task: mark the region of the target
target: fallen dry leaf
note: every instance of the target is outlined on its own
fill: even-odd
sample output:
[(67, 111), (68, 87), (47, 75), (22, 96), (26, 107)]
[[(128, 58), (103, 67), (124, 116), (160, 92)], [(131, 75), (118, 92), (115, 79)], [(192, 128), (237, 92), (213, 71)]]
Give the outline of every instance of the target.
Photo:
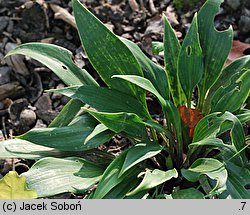
[(180, 106), (178, 109), (179, 113), (181, 118), (188, 128), (189, 130), (189, 137), (192, 138), (194, 134), (194, 131), (195, 127), (197, 124), (203, 117), (200, 111), (196, 109), (190, 108), (185, 107), (187, 106)]
[(0, 199), (32, 199), (37, 198), (37, 194), (36, 191), (30, 190), (27, 189), (26, 180), (27, 179), (23, 176), (19, 176), (16, 171), (11, 171), (3, 177), (0, 181), (0, 188), (1, 192), (0, 195)]
[(245, 50), (250, 48), (250, 44), (245, 43), (241, 42), (238, 40), (234, 40), (232, 44), (232, 48), (229, 54), (227, 61), (226, 61), (225, 65), (227, 65), (236, 59), (237, 59), (245, 55), (244, 52)]
[(177, 19), (177, 16), (175, 11), (173, 7), (171, 5), (167, 7), (166, 12), (166, 16), (168, 19), (171, 25), (174, 26), (178, 25), (179, 23)]

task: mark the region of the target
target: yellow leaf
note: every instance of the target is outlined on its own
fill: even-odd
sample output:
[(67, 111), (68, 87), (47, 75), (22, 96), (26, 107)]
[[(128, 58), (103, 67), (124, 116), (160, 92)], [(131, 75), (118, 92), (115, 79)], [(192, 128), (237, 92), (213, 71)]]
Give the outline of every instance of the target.
[(35, 191), (29, 190), (27, 189), (26, 184), (26, 178), (23, 176), (19, 176), (17, 172), (13, 171), (11, 171), (3, 177), (0, 181), (0, 199), (32, 199), (37, 198), (37, 194)]

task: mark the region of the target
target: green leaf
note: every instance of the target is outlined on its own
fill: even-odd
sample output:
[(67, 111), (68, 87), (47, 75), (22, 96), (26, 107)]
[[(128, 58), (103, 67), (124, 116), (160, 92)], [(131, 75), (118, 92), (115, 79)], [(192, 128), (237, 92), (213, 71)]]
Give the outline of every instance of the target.
[[(226, 164), (229, 162), (233, 162), (236, 165), (243, 166), (246, 160), (245, 156), (243, 159), (244, 153), (240, 153), (248, 146), (243, 147), (240, 151), (237, 151), (234, 145), (231, 145), (227, 143), (223, 143), (223, 141), (217, 138), (212, 138), (211, 136), (210, 138), (206, 138), (198, 142), (193, 143), (189, 145), (188, 156), (187, 154), (188, 159), (187, 160), (191, 163), (195, 161), (198, 157), (202, 157), (206, 156), (215, 149), (219, 150), (221, 152), (215, 156), (213, 157), (215, 158)], [(203, 150), (200, 149), (204, 146)]]
[(123, 179), (122, 183), (117, 184), (116, 186), (107, 193), (103, 199), (122, 199), (126, 198), (126, 194), (132, 189), (133, 189), (136, 184), (138, 184), (139, 180), (137, 177), (138, 173), (138, 171), (133, 171), (135, 172), (132, 172)]
[(0, 195), (0, 199), (32, 199), (37, 198), (37, 193), (33, 190), (31, 190), (27, 189), (26, 182), (26, 178), (23, 176), (20, 177), (15, 171), (11, 171), (5, 175), (0, 181), (0, 191), (1, 189)]
[(73, 87), (68, 87), (66, 88), (49, 90), (49, 92), (54, 92), (62, 94), (67, 96), (71, 98), (78, 99), (88, 104), (92, 107), (101, 112), (108, 112), (112, 113), (121, 112), (125, 112), (134, 113), (138, 115), (143, 118), (151, 118), (147, 110), (146, 106), (139, 102), (136, 98), (129, 95), (121, 92), (117, 90), (92, 86), (75, 86)]
[(170, 125), (169, 124), (169, 128), (171, 124), (170, 124), (171, 122), (174, 128), (175, 135), (177, 142), (176, 144), (177, 152), (178, 166), (180, 166), (182, 162), (183, 146), (182, 129), (181, 119), (177, 108), (176, 108), (172, 102), (168, 101), (167, 100), (164, 108), (164, 112), (166, 116), (167, 120)]
[(45, 157), (64, 157), (69, 155), (69, 152), (65, 152), (49, 147), (42, 146), (32, 143), (28, 141), (17, 139), (12, 139), (8, 140), (2, 141), (0, 143), (0, 156), (2, 159), (13, 158), (19, 158), (36, 160)]
[(81, 41), (87, 55), (91, 63), (96, 70), (107, 85), (114, 89), (130, 94), (135, 97), (144, 104), (146, 103), (145, 97), (145, 93), (140, 89), (132, 85), (121, 80), (119, 81), (112, 79), (112, 75), (117, 74), (127, 74), (143, 76), (143, 74), (138, 62), (132, 53), (126, 45), (103, 24), (96, 17), (90, 13), (90, 11), (77, 0), (73, 0), (72, 4), (77, 26)]
[(180, 84), (177, 71), (178, 59), (181, 47), (179, 42), (173, 29), (165, 16), (164, 17), (164, 54), (165, 68), (168, 75), (169, 83), (172, 96), (172, 98), (176, 107), (181, 106), (186, 104), (186, 99), (183, 91)]
[(33, 165), (30, 170), (21, 175), (26, 176), (28, 188), (36, 190), (38, 194), (38, 197), (45, 197), (67, 192), (74, 192), (81, 191), (81, 193), (90, 188), (99, 181), (103, 173), (104, 168), (92, 162), (79, 158), (73, 157), (61, 159), (55, 158), (45, 158), (40, 160)]
[[(108, 164), (114, 159), (113, 155), (107, 152), (102, 151), (98, 149), (94, 149), (83, 151), (61, 151), (57, 149), (38, 145), (30, 142), (28, 141), (17, 139), (11, 139), (4, 141), (0, 141), (0, 156), (2, 159), (13, 158), (36, 160), (47, 157), (63, 158), (68, 157), (80, 157), (88, 159), (95, 162), (96, 163), (100, 163), (104, 165)], [(94, 158), (93, 154), (95, 154)]]
[(229, 129), (231, 129), (230, 135), (231, 139), (231, 143), (235, 148), (237, 152), (241, 152), (239, 154), (242, 164), (246, 163), (246, 159), (245, 152), (241, 150), (245, 148), (245, 137), (243, 128), (238, 118), (231, 113), (230, 112), (226, 112), (224, 113), (216, 113), (210, 114), (205, 117), (201, 120), (199, 122), (196, 126), (194, 133), (193, 142), (197, 142), (205, 138), (210, 137), (214, 137), (218, 136), (223, 133)]
[(153, 85), (165, 100), (169, 100), (170, 95), (170, 93), (167, 74), (165, 70), (160, 66), (156, 64), (146, 56), (136, 44), (130, 41), (123, 38), (120, 39), (127, 45), (127, 46), (132, 52), (138, 61), (141, 67), (143, 72), (146, 79), (150, 80)]
[(237, 114), (236, 117), (240, 120), (241, 124), (243, 124), (247, 122), (248, 121), (250, 121), (250, 110), (246, 110), (248, 109), (245, 110), (241, 113)]
[(178, 173), (176, 169), (168, 170), (169, 171), (164, 171), (157, 169), (152, 170), (147, 170), (145, 173), (145, 175), (141, 183), (133, 190), (126, 195), (129, 196), (134, 195), (142, 191), (151, 189), (173, 178), (177, 178), (178, 177)]
[(148, 135), (147, 135), (145, 123), (135, 114), (122, 112), (120, 113), (108, 113), (92, 111), (88, 109), (85, 110), (89, 112), (89, 113), (99, 121), (106, 126), (112, 131), (116, 133), (119, 133), (124, 132), (133, 137), (137, 137), (142, 138), (147, 140), (148, 139)]
[(196, 189), (192, 187), (193, 188), (182, 189), (177, 191), (172, 194), (172, 198), (175, 199), (204, 199), (204, 197), (203, 193)]
[(164, 51), (164, 44), (161, 42), (157, 41), (153, 41), (152, 44), (152, 53), (156, 55), (160, 54), (159, 53)]
[(191, 99), (194, 88), (199, 82), (202, 76), (203, 72), (203, 61), (202, 50), (200, 45), (198, 31), (197, 14), (195, 14), (192, 23), (188, 32), (183, 42), (179, 56), (178, 61), (178, 74), (180, 82), (187, 99), (189, 108), (191, 105)]
[(163, 148), (162, 146), (157, 143), (151, 142), (147, 143), (143, 143), (137, 144), (130, 149), (127, 154), (123, 165), (121, 170), (119, 176), (120, 177), (128, 170), (137, 164), (160, 153)]
[(212, 136), (210, 137), (215, 137), (221, 134), (221, 126), (222, 126), (224, 122), (229, 121), (233, 122), (234, 124), (236, 123), (240, 133), (242, 134), (242, 130), (241, 125), (238, 124), (240, 123), (239, 120), (231, 113), (227, 112), (223, 113), (217, 112), (208, 115), (201, 119), (197, 125), (196, 126), (193, 139), (193, 142), (197, 142), (203, 139)]
[(134, 195), (126, 196), (125, 199), (147, 199), (149, 195), (147, 192), (147, 190), (146, 192), (145, 190), (141, 192)]
[(53, 121), (50, 123), (49, 127), (60, 127), (67, 126), (75, 117), (79, 112), (84, 104), (80, 101), (76, 99), (71, 99), (63, 108)]
[(168, 120), (174, 124), (175, 128), (180, 128), (180, 122), (181, 124), (179, 113), (178, 115), (178, 111), (171, 103), (171, 102), (165, 100), (159, 93), (155, 88), (151, 82), (147, 79), (142, 77), (131, 75), (116, 75), (112, 76), (115, 77), (123, 79), (128, 81), (150, 92), (156, 96), (163, 109), (163, 110), (167, 117), (167, 121)]
[(152, 93), (156, 96), (160, 103), (163, 109), (165, 115), (169, 124), (169, 128), (171, 123), (173, 124), (175, 131), (177, 139), (177, 146), (179, 163), (181, 163), (182, 158), (182, 136), (181, 119), (177, 109), (170, 101), (164, 99), (158, 92), (153, 85), (148, 79), (141, 77), (137, 76), (125, 75), (116, 75), (112, 77), (116, 77), (124, 79), (131, 82), (144, 89)]
[(216, 14), (219, 10), (220, 5), (224, 0), (207, 0), (206, 2), (200, 10), (198, 14), (198, 26), (200, 42), (203, 54), (204, 70), (203, 76), (201, 81), (199, 84), (199, 108), (202, 109), (205, 97), (208, 90), (214, 83), (219, 76), (230, 51), (232, 46), (233, 32), (232, 27), (225, 31), (217, 31), (214, 26), (214, 19)]
[(228, 176), (227, 171), (224, 165), (224, 164), (217, 160), (212, 158), (199, 158), (187, 169), (182, 169), (181, 172), (184, 177), (188, 180), (192, 182), (195, 182), (199, 180), (202, 175), (205, 175), (212, 179), (217, 181), (217, 183), (213, 190), (223, 187), (226, 184)]
[[(211, 108), (211, 101), (214, 96), (215, 92), (219, 90), (218, 89), (223, 87), (224, 88), (229, 85), (232, 81), (232, 76), (236, 77), (236, 79), (240, 77), (245, 71), (245, 69), (250, 69), (250, 56), (244, 56), (234, 61), (226, 67), (225, 67), (220, 75), (216, 81), (212, 86), (209, 91), (204, 103), (203, 108), (203, 115), (207, 115)], [(234, 76), (237, 74), (238, 74), (238, 76)]]
[[(80, 117), (67, 126), (63, 127), (47, 128), (37, 128), (33, 129), (22, 135), (16, 137), (16, 138), (29, 141), (36, 144), (44, 146), (58, 149), (64, 151), (81, 151), (90, 149), (98, 146), (108, 141), (113, 135), (113, 133), (102, 128), (96, 126), (98, 122), (87, 114), (85, 114)], [(92, 136), (95, 134), (97, 136)]]
[(250, 184), (250, 170), (244, 167), (238, 166), (231, 162), (229, 162), (226, 164), (226, 168), (228, 173), (228, 179), (226, 185), (226, 191), (220, 196), (218, 197), (223, 198), (242, 199), (249, 199), (250, 197), (250, 190), (246, 189), (245, 186)]
[(132, 168), (120, 177), (119, 176), (120, 171), (123, 165), (128, 150), (122, 153), (115, 158), (112, 163), (108, 166), (103, 174), (102, 178), (98, 184), (97, 188), (93, 196), (93, 199), (100, 199), (105, 198), (106, 194), (107, 196), (111, 190), (121, 183), (121, 184), (127, 181), (126, 178), (127, 178), (131, 175), (138, 174), (138, 171), (134, 168)]
[(240, 77), (235, 80), (233, 80), (237, 74), (233, 76), (234, 77), (230, 80), (232, 81), (229, 86), (223, 87), (223, 86), (216, 91), (214, 96), (211, 102), (212, 108), (211, 107), (211, 112), (218, 112), (216, 111), (226, 112), (224, 111), (234, 112), (240, 109), (245, 102), (248, 97), (250, 93), (250, 87), (249, 89), (250, 83), (250, 70), (245, 71)]
[(152, 120), (146, 120), (145, 123), (146, 126), (153, 128), (159, 133), (165, 133), (165, 134), (169, 133), (168, 129), (167, 131), (166, 128), (162, 125), (157, 122), (158, 121)]
[(126, 80), (142, 88), (143, 89), (148, 91), (154, 94), (162, 105), (163, 104), (165, 103), (165, 100), (156, 89), (152, 83), (151, 82), (151, 81), (143, 77), (132, 75), (114, 75), (113, 78), (118, 78)]
[(65, 84), (70, 85), (82, 85), (80, 84), (89, 85), (98, 85), (96, 81), (90, 76), (86, 70), (82, 70), (73, 63), (72, 58), (72, 53), (66, 49), (55, 45), (43, 43), (27, 43), (19, 46), (9, 52), (5, 57), (16, 54), (20, 54), (28, 56), (40, 62), (46, 66), (54, 72)]
[[(232, 160), (232, 159), (237, 153), (237, 151), (235, 147), (231, 145), (227, 144), (226, 144), (220, 139), (213, 137), (207, 137), (209, 138), (205, 138), (197, 142), (192, 143), (188, 145), (189, 150), (188, 151), (187, 155), (188, 159), (187, 159), (190, 163), (194, 162), (197, 158), (202, 156), (203, 157), (210, 153), (212, 150), (217, 149), (221, 152), (220, 153), (218, 156), (216, 156), (217, 159), (222, 161), (226, 161), (230, 159), (235, 162), (236, 163), (242, 164), (242, 161), (240, 157), (238, 156), (237, 156)], [(203, 150), (201, 150), (202, 147), (207, 147)], [(203, 152), (203, 154), (199, 153), (202, 152)]]
[(88, 148), (91, 149), (96, 147), (100, 145), (103, 141), (108, 142), (114, 135), (114, 133), (108, 129), (105, 125), (101, 124), (98, 124), (94, 129), (88, 136), (85, 140), (83, 144)]

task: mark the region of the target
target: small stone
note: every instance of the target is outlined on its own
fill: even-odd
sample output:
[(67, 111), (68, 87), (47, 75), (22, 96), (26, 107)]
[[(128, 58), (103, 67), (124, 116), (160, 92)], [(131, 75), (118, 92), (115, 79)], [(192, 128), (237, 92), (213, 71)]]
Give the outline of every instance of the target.
[(20, 122), (25, 125), (30, 126), (34, 125), (36, 121), (36, 115), (34, 111), (29, 109), (25, 109), (21, 112), (20, 117)]
[(8, 33), (13, 33), (14, 27), (14, 23), (11, 19), (8, 24), (7, 29), (6, 29)]
[(62, 105), (66, 105), (70, 100), (70, 98), (66, 96), (63, 96), (61, 99), (61, 103)]
[(66, 34), (66, 39), (68, 40), (72, 40), (73, 38), (73, 37), (69, 31), (67, 31)]
[(75, 60), (74, 58), (75, 63), (78, 67), (82, 68), (86, 65), (84, 59), (84, 55), (83, 50), (80, 50), (79, 47), (76, 51)]
[(80, 55), (78, 54), (77, 54), (74, 61), (75, 61), (75, 64), (80, 68), (82, 68), (86, 65), (84, 61), (81, 57), (77, 57)]
[(33, 127), (38, 128), (46, 128), (47, 127), (43, 122), (41, 119), (38, 119), (35, 126)]
[(120, 4), (122, 1), (123, 0), (108, 0), (113, 4)]
[(129, 32), (134, 31), (135, 27), (133, 26), (128, 26), (130, 25), (126, 26), (124, 25), (123, 27), (122, 25), (124, 32)]
[(4, 30), (7, 26), (9, 22), (9, 18), (5, 16), (1, 16), (3, 17), (0, 17), (0, 31)]
[(250, 37), (245, 39), (245, 43), (250, 43)]
[(242, 14), (246, 16), (250, 17), (250, 10), (246, 8), (244, 8)]
[(250, 17), (246, 16), (241, 16), (239, 22), (239, 28), (241, 32), (246, 34), (246, 33), (250, 32)]
[(21, 113), (28, 105), (29, 104), (27, 99), (25, 98), (22, 98), (15, 100), (10, 106), (8, 109), (10, 118), (11, 119), (11, 123), (15, 124), (15, 125), (19, 124), (20, 115)]
[(2, 130), (0, 130), (0, 141), (4, 140), (4, 136)]
[(52, 80), (56, 81), (60, 81), (60, 79), (56, 74), (52, 73), (51, 76)]
[[(1, 62), (4, 58), (4, 56), (0, 51), (0, 64)], [(3, 44), (1, 43), (0, 42), (0, 47), (3, 47), (1, 45)]]
[(54, 93), (53, 92), (51, 99), (53, 100), (57, 100), (62, 98), (62, 94)]
[(163, 0), (164, 4), (168, 4), (171, 0)]
[[(63, 95), (58, 93), (53, 93), (51, 97), (52, 100), (57, 100), (61, 99)], [(56, 88), (57, 89), (61, 89), (65, 87), (63, 84), (58, 84)]]
[(140, 41), (142, 37), (142, 36), (139, 32), (135, 32), (133, 35), (134, 39), (138, 41)]
[(10, 82), (11, 68), (6, 66), (2, 66), (4, 67), (0, 67), (0, 85), (2, 85)]
[(132, 38), (132, 36), (128, 33), (124, 33), (126, 34), (122, 34), (121, 37), (131, 40)]
[(113, 32), (114, 30), (114, 25), (110, 22), (104, 24), (109, 30)]
[(44, 93), (37, 101), (35, 104), (35, 106), (38, 110), (45, 111), (52, 110), (52, 102), (50, 98), (49, 93)]
[[(48, 88), (51, 89), (55, 88), (56, 84), (56, 81), (54, 80), (50, 80), (48, 84)], [(46, 81), (43, 81), (43, 85), (45, 82)], [(47, 83), (46, 82), (46, 84), (47, 84)]]
[(5, 174), (6, 173), (7, 173), (12, 170), (12, 165), (13, 161), (10, 159), (6, 159), (4, 160), (0, 160), (2, 161), (0, 165), (1, 169), (1, 173)]
[(4, 108), (4, 103), (2, 102), (0, 102), (0, 110), (3, 110)]
[(38, 117), (48, 124), (50, 124), (54, 118), (55, 118), (58, 113), (57, 111), (52, 110), (42, 111), (44, 110), (40, 110), (36, 111)]
[(63, 34), (63, 30), (60, 28), (56, 26), (55, 25), (52, 29), (52, 32), (58, 34)]
[(50, 98), (50, 94), (48, 93), (44, 93), (37, 101), (35, 104), (35, 106), (37, 109), (36, 113), (38, 117), (48, 124), (56, 117), (57, 113), (57, 111), (52, 110), (52, 102)]
[(57, 107), (57, 111), (60, 112), (64, 107), (64, 105), (61, 105)]
[(227, 4), (234, 10), (237, 10), (240, 6), (241, 4), (240, 0), (227, 0)]
[(249, 9), (250, 9), (250, 1), (248, 0), (246, 0), (243, 2), (245, 7)]
[(55, 100), (53, 103), (53, 108), (56, 109), (60, 104), (60, 100)]

